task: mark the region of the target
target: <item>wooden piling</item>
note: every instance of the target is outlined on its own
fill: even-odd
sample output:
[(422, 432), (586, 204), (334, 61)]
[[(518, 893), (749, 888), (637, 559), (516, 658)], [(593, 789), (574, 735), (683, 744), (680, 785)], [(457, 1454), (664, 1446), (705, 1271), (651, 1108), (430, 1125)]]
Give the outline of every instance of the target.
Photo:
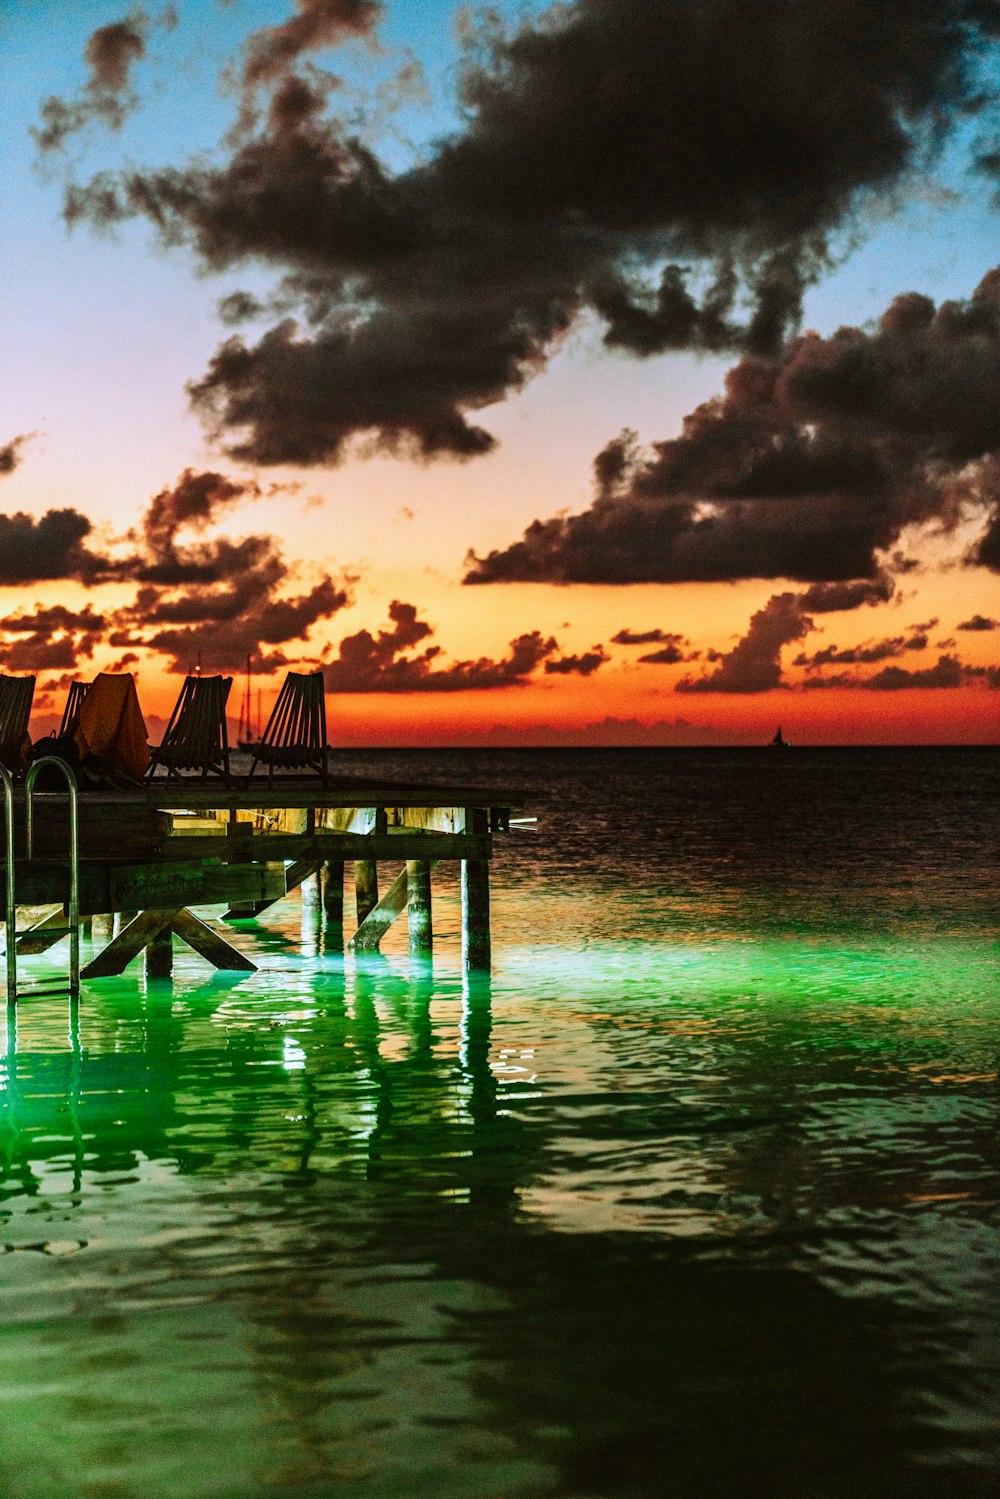
[(373, 860), (355, 860), (354, 867), (357, 921), (359, 926), (378, 903), (379, 898), (378, 889), (377, 862)]
[[(490, 968), (491, 956), (489, 885), (489, 861), (484, 859), (467, 859), (461, 860), (462, 945), (464, 966), (470, 970), (481, 970)], [(480, 835), (488, 832), (488, 814), (483, 808), (465, 807), (465, 832)]]
[(432, 952), (433, 938), (431, 885), (431, 866), (428, 860), (409, 860), (406, 865), (407, 881), (407, 906), (410, 956), (427, 956)]
[(344, 860), (326, 860), (323, 872), (323, 904), (326, 921), (332, 925), (342, 925), (344, 913)]
[(95, 941), (110, 941), (114, 935), (115, 919), (113, 913), (103, 913), (93, 915), (92, 936)]
[(172, 929), (168, 926), (154, 936), (144, 950), (144, 972), (147, 980), (157, 980), (171, 978), (173, 963)]

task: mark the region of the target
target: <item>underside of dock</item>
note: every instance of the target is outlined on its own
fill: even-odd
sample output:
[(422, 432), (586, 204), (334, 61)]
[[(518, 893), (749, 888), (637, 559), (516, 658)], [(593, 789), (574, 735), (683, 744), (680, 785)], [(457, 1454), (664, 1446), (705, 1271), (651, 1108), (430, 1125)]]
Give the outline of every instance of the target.
[[(506, 832), (517, 797), (480, 788), (421, 785), (329, 777), (279, 775), (237, 788), (206, 778), (156, 777), (139, 788), (80, 789), (76, 799), (78, 916), (108, 943), (80, 972), (83, 979), (117, 975), (142, 952), (149, 977), (169, 975), (174, 935), (219, 969), (251, 972), (255, 965), (219, 929), (192, 913), (191, 906), (222, 906), (227, 923), (257, 917), (312, 875), (320, 878), (327, 922), (344, 930), (345, 865), (353, 865), (356, 928), (345, 945), (354, 952), (376, 951), (387, 928), (406, 910), (411, 954), (430, 954), (433, 941), (430, 871), (436, 864), (454, 862), (461, 879), (463, 960), (468, 968), (483, 968), (490, 963), (489, 870), (495, 832)], [(14, 880), (18, 955), (43, 952), (66, 935), (71, 906), (70, 801), (65, 791), (33, 791), (31, 857), (17, 853), (28, 846), (24, 786), (15, 789), (13, 807)], [(379, 865), (388, 862), (404, 866), (380, 891)]]

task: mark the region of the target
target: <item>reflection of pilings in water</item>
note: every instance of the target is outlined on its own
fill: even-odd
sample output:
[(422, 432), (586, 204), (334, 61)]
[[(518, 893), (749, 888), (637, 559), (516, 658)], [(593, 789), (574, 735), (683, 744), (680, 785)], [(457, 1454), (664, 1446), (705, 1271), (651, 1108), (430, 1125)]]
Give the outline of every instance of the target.
[(429, 1007), (434, 994), (434, 972), (432, 960), (428, 958), (418, 959), (411, 958), (409, 968), (409, 1022), (411, 1045), (408, 1056), (414, 1060), (434, 1066), (433, 1041), (434, 1034)]
[(390, 964), (379, 954), (372, 954), (356, 964), (354, 980), (353, 1033), (359, 1055), (371, 1076), (375, 1087), (375, 1122), (368, 1139), (367, 1175), (369, 1179), (378, 1178), (381, 1161), (381, 1137), (392, 1116), (392, 1094), (391, 1085), (379, 1047), (380, 1025), (374, 1001), (378, 977), (390, 970)]
[[(460, 1062), (470, 1084), (469, 1112), (472, 1129), (470, 1200), (475, 1206), (501, 1210), (507, 1215), (520, 1183), (521, 1167), (517, 1153), (504, 1138), (502, 1127), (510, 1122), (498, 1118), (498, 1086), (490, 1061), (492, 1030), (492, 982), (488, 972), (467, 971), (463, 976)], [(502, 1169), (501, 1163), (509, 1159), (509, 1169)]]
[(323, 913), (321, 900), (320, 877), (318, 873), (307, 877), (300, 884), (301, 912), (301, 949), (303, 957), (316, 957), (321, 955), (323, 948)]
[(460, 1062), (472, 1085), (472, 1113), (474, 1120), (482, 1118), (492, 1122), (496, 1112), (496, 1081), (489, 1062), (492, 1031), (492, 983), (489, 973), (466, 972), (462, 978), (463, 1006), (461, 1024)]

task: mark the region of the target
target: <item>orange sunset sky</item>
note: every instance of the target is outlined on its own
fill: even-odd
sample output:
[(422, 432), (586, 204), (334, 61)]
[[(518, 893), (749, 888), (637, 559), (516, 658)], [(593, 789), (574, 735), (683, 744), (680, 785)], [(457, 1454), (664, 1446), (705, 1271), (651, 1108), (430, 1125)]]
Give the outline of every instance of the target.
[(1000, 140), (997, 110), (999, 15), (974, 4), (832, 3), (807, 10), (790, 0), (596, 0), (492, 9), (356, 0), (208, 0), (135, 6), (0, 3), (5, 83), (0, 481), (0, 671), (36, 674), (37, 728), (51, 727), (71, 679), (131, 670), (154, 734), (189, 670), (232, 674), (235, 721), (248, 652), (266, 713), (287, 669), (324, 671), (332, 744), (734, 744), (766, 742), (779, 724), (795, 743), (997, 742), (1000, 719)]

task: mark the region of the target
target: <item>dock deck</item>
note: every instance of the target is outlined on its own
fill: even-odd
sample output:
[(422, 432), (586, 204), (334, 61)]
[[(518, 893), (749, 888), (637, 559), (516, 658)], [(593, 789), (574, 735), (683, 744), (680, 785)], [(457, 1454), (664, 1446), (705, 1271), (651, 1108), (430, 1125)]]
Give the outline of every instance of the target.
[[(412, 953), (430, 953), (433, 937), (429, 872), (435, 864), (452, 860), (461, 867), (463, 956), (469, 968), (489, 965), (489, 869), (495, 833), (507, 830), (511, 810), (522, 798), (480, 787), (430, 785), (341, 777), (261, 775), (251, 785), (163, 775), (134, 788), (78, 790), (79, 916), (111, 940), (81, 972), (86, 979), (115, 975), (142, 952), (151, 977), (170, 973), (171, 936), (182, 938), (218, 968), (248, 971), (255, 967), (223, 934), (190, 912), (190, 906), (222, 905), (228, 922), (257, 917), (312, 875), (320, 876), (327, 921), (344, 927), (344, 865), (353, 864), (356, 926), (346, 946), (355, 952), (374, 951), (391, 923), (407, 909)], [(31, 908), (35, 921), (17, 937), (17, 954), (40, 953), (60, 938), (46, 939), (46, 928), (62, 933), (69, 892), (69, 811), (65, 791), (34, 791), (34, 858), (17, 855), (25, 846), (24, 786), (14, 793), (15, 889), (18, 909)], [(389, 860), (405, 867), (380, 894), (379, 865)]]

